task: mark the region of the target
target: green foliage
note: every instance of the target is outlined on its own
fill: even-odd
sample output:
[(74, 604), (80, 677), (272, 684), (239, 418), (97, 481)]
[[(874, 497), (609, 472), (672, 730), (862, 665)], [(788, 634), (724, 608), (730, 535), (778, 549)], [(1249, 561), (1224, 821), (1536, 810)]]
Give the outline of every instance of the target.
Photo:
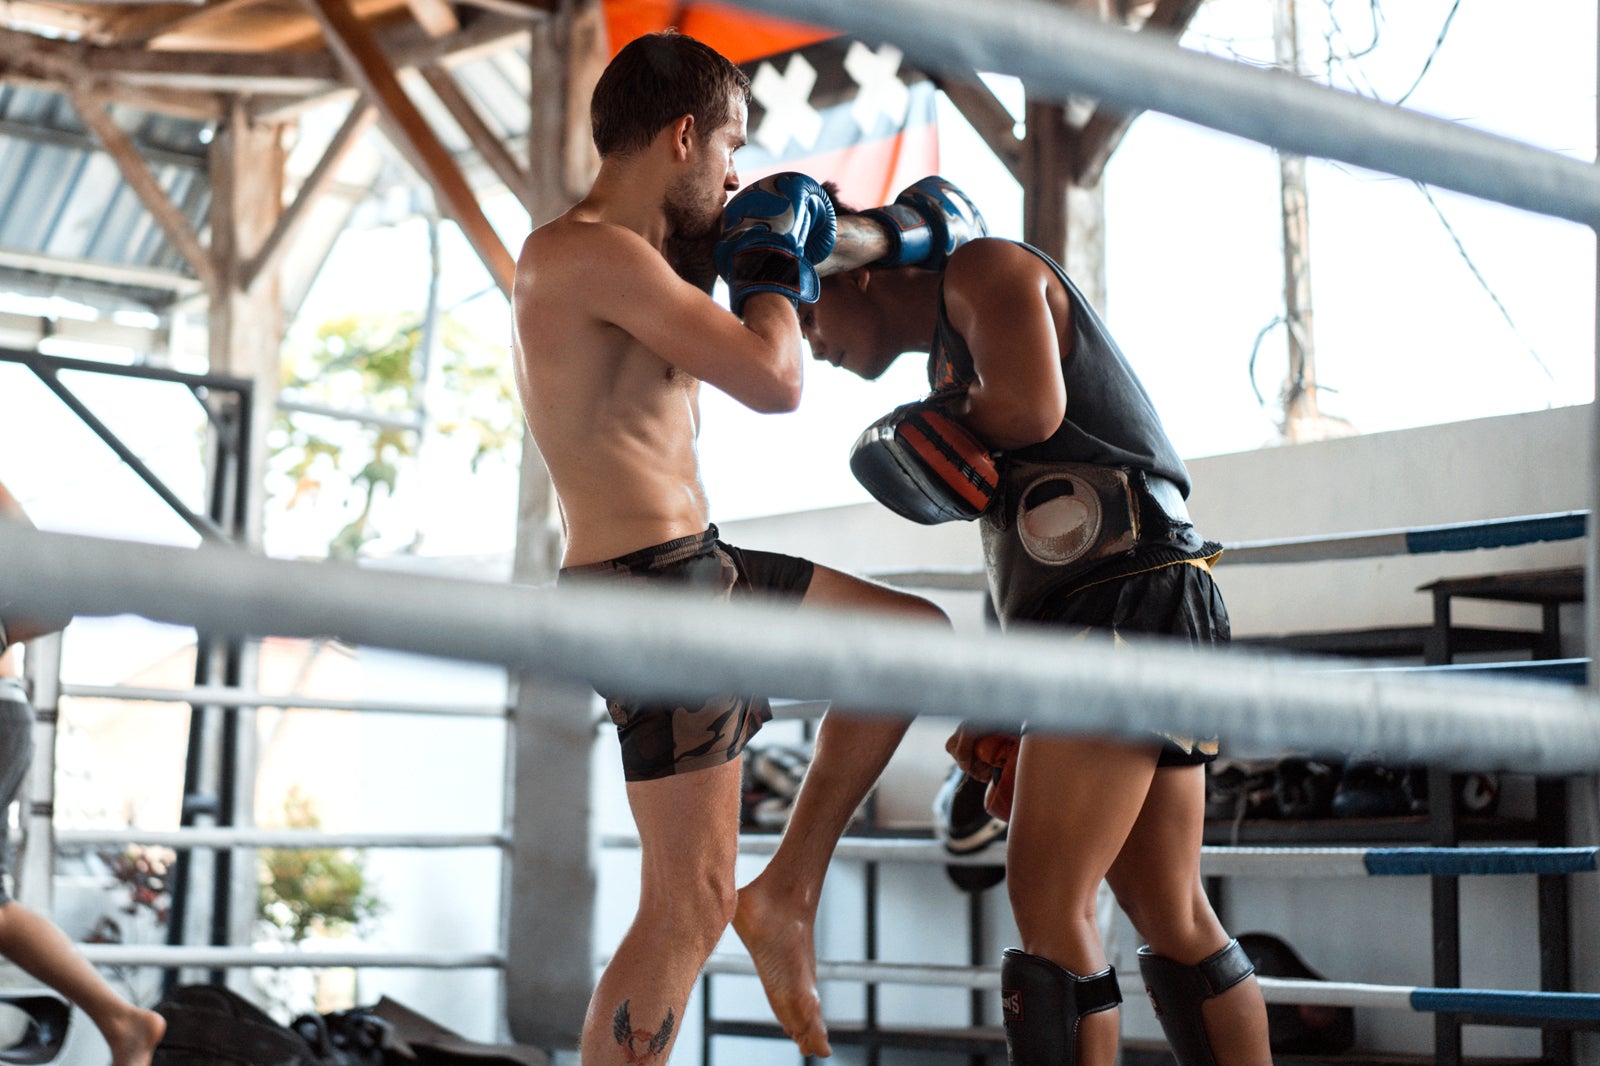
[[(322, 323), (305, 349), (284, 354), (282, 386), (284, 396), (333, 408), (415, 419), (424, 414), (442, 434), (466, 434), (473, 443), (472, 470), (487, 456), (513, 457), (522, 433), (508, 351), (503, 346), (488, 343), (447, 313), (438, 319), (438, 386), (426, 397), (419, 373), (423, 329), (414, 318), (396, 315), (354, 314)], [(416, 429), (337, 421), (291, 412), (278, 412), (271, 436), (271, 457), (275, 471), (289, 482), (285, 510), (317, 500), (325, 491), (349, 495), (359, 507), (329, 543), (330, 558), (353, 558), (375, 537), (372, 512), (381, 492), (393, 497), (408, 461), (415, 457), (419, 441)]]
[[(346, 849), (261, 849), (259, 853), (260, 887), (258, 898), (258, 916), (283, 930), (296, 944), (310, 935), (337, 935), (357, 927), (382, 913), (383, 903), (367, 888), (364, 856)], [(285, 825), (290, 828), (319, 828), (320, 822), (311, 799), (292, 789), (285, 802)]]

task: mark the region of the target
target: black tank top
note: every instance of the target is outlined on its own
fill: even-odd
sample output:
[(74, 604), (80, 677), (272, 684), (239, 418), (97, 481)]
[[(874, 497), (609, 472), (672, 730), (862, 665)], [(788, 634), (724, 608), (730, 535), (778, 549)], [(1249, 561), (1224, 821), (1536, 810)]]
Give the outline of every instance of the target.
[[(1147, 392), (1097, 314), (1063, 270), (1045, 252), (1016, 241), (1048, 265), (1066, 288), (1071, 306), (1072, 342), (1061, 357), (1067, 400), (1066, 416), (1059, 429), (1047, 440), (1006, 454), (1022, 460), (1080, 462), (1139, 469), (1176, 483), (1186, 498), (1191, 488), (1187, 470), (1169, 440)], [(937, 326), (928, 364), (929, 384), (935, 389), (969, 385), (976, 377), (972, 357), (965, 341), (950, 323), (941, 287), (937, 310)]]

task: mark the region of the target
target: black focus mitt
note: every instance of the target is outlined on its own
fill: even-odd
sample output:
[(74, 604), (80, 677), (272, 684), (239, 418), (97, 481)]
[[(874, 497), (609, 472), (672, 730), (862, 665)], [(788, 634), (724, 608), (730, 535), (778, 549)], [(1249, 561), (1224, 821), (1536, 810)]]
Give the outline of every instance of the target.
[(956, 420), (936, 398), (904, 404), (869, 426), (854, 443), (849, 463), (854, 476), (879, 502), (907, 519), (923, 524), (975, 519), (986, 511), (998, 491), (998, 471), (989, 449)]

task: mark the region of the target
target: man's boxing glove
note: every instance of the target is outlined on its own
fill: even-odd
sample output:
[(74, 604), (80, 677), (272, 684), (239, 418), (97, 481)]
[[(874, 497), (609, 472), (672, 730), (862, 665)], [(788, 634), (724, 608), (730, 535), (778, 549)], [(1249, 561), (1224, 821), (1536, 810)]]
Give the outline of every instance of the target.
[(730, 286), (730, 305), (735, 314), (742, 313), (743, 302), (754, 293), (773, 292), (785, 296), (795, 303), (816, 301), (820, 288), (814, 264), (823, 261), (832, 249), (837, 230), (833, 203), (819, 183), (802, 173), (786, 172), (768, 176), (741, 190), (725, 207), (723, 235), (714, 252), (717, 270)]
[(869, 426), (856, 441), (850, 454), (850, 468), (855, 477), (879, 502), (907, 519), (923, 524), (975, 519), (987, 510), (998, 491), (999, 478), (996, 464), (988, 448), (950, 414), (939, 396), (903, 405)]
[(885, 229), (891, 250), (873, 265), (893, 267), (914, 266), (932, 270), (942, 269), (951, 254), (964, 243), (987, 235), (987, 227), (977, 207), (958, 187), (939, 176), (933, 175), (921, 179), (901, 192), (891, 205), (862, 212), (863, 216), (875, 220)]

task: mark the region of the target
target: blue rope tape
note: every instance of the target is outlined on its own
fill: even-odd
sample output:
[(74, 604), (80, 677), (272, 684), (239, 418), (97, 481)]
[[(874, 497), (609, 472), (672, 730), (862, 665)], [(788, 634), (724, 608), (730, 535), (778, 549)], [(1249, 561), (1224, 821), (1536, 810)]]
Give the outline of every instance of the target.
[(1600, 870), (1600, 848), (1377, 848), (1366, 851), (1364, 862), (1369, 875), (1437, 875), (1441, 876), (1527, 874), (1566, 874)]
[(1411, 554), (1458, 551), (1511, 546), (1549, 541), (1579, 539), (1586, 535), (1587, 511), (1518, 518), (1418, 529), (1405, 533), (1406, 551)]
[(1496, 1015), (1535, 1018), (1600, 1021), (1600, 995), (1584, 993), (1511, 991), (1433, 988), (1418, 988), (1413, 991), (1410, 998), (1413, 1009), (1421, 1011)]

